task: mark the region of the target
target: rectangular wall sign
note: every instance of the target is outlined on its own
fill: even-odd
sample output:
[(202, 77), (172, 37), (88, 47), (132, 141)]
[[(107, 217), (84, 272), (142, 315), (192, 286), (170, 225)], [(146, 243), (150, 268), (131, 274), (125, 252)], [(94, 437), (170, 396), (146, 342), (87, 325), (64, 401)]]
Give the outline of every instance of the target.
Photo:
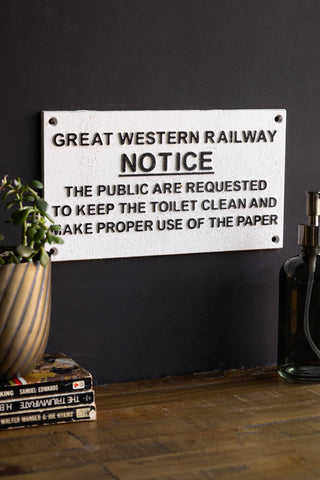
[(286, 111), (280, 110), (134, 111), (46, 111), (42, 114), (43, 129), (43, 156), (45, 196), (50, 206), (50, 213), (56, 223), (61, 225), (64, 244), (58, 246), (57, 260), (72, 260), (244, 250), (281, 248), (283, 240), (283, 217)]

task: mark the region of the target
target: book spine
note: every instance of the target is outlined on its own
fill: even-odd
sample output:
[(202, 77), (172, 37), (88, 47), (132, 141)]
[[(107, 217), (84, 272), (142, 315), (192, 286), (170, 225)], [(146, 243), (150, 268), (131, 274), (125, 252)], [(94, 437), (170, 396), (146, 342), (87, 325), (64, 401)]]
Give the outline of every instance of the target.
[(60, 395), (55, 394), (47, 396), (31, 397), (24, 398), (17, 400), (4, 400), (0, 401), (0, 417), (10, 413), (21, 411), (27, 411), (57, 408), (58, 407), (67, 407), (76, 406), (80, 404), (89, 404), (94, 402), (94, 390), (89, 390), (89, 391), (65, 394)]
[(90, 390), (93, 386), (91, 377), (75, 380), (65, 380), (54, 382), (45, 382), (37, 384), (25, 384), (8, 386), (4, 389), (0, 389), (0, 401), (7, 400), (13, 398), (20, 398), (27, 397), (31, 395), (59, 394), (80, 391)]
[(6, 429), (19, 428), (29, 426), (35, 426), (71, 422), (95, 420), (96, 418), (96, 407), (94, 403), (88, 405), (84, 404), (72, 407), (44, 410), (37, 410), (30, 412), (24, 412), (8, 415), (0, 416), (0, 430)]

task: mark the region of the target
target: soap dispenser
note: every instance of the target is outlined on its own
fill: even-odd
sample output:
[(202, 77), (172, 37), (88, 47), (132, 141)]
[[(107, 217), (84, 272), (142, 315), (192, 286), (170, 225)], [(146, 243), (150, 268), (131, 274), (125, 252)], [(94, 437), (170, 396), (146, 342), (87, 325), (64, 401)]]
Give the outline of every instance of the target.
[(300, 255), (288, 259), (281, 268), (280, 275), (279, 306), (278, 346), (278, 373), (287, 380), (303, 382), (320, 382), (320, 258), (319, 251), (320, 243), (319, 226), (320, 204), (320, 191), (307, 191), (306, 196), (306, 211), (308, 218), (308, 224), (302, 224), (298, 226), (298, 243), (302, 247)]

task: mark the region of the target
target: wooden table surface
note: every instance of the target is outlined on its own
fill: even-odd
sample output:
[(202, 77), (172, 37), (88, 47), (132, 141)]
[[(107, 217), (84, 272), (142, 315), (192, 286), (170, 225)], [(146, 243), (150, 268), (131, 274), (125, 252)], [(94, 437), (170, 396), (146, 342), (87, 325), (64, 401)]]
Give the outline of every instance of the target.
[(169, 480), (207, 480), (276, 479), (303, 480), (320, 478), (320, 384), (287, 384), (277, 376), (273, 368), (246, 371), (242, 370), (221, 374), (217, 372), (122, 384), (113, 384), (96, 388), (98, 416), (98, 421), (10, 430), (0, 433), (0, 477), (23, 480), (98, 480), (102, 479)]

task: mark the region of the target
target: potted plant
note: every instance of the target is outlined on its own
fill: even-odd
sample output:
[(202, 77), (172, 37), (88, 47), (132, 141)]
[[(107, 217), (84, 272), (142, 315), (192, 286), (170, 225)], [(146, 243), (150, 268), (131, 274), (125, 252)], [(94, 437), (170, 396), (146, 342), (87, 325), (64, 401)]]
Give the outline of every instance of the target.
[[(18, 246), (2, 248), (0, 252), (0, 378), (10, 378), (14, 376), (22, 375), (31, 370), (42, 357), (46, 347), (50, 326), (51, 304), (51, 268), (50, 253), (46, 249), (46, 245), (63, 243), (62, 237), (56, 236), (60, 229), (47, 214), (48, 204), (38, 193), (43, 187), (40, 181), (36, 180), (24, 185), (20, 178), (12, 179), (7, 175), (1, 180), (0, 189), (5, 210), (11, 211), (11, 215), (7, 221), (18, 227), (21, 233)], [(0, 241), (5, 238), (0, 234)]]

